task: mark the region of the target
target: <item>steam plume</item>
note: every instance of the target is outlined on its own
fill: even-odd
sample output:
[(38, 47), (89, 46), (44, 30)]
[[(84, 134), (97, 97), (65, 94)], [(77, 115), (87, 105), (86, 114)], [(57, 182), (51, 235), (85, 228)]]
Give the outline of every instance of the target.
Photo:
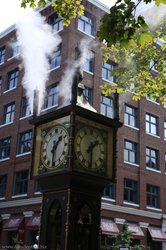
[(28, 98), (31, 110), (33, 110), (33, 100), (34, 90), (39, 90), (39, 101), (38, 114), (42, 106), (44, 96), (45, 88), (45, 84), (48, 79), (50, 66), (49, 65), (49, 58), (56, 49), (58, 45), (61, 41), (61, 38), (57, 34), (55, 35), (52, 31), (51, 26), (46, 23), (44, 17), (39, 14), (41, 13), (29, 10), (27, 14), (16, 24), (17, 32), (17, 37), (20, 48), (21, 58), (22, 56), (24, 69), (25, 71), (23, 81), (23, 85), (27, 92), (27, 98)]
[(154, 2), (153, 2), (149, 4), (141, 3), (137, 11), (137, 15), (141, 15), (144, 16), (145, 20), (147, 23), (151, 31), (155, 30), (159, 25), (162, 20), (166, 17), (166, 6), (163, 4), (158, 5), (160, 6), (156, 6)]
[(90, 39), (82, 39), (79, 44), (80, 55), (78, 59), (74, 61), (69, 63), (66, 69), (59, 85), (59, 92), (60, 96), (64, 98), (64, 102), (63, 105), (66, 105), (70, 103), (71, 99), (71, 90), (75, 73), (76, 73), (76, 71), (79, 67), (82, 71), (83, 69), (83, 67), (87, 59), (89, 59), (93, 58), (93, 54), (90, 49), (92, 46), (94, 42)]

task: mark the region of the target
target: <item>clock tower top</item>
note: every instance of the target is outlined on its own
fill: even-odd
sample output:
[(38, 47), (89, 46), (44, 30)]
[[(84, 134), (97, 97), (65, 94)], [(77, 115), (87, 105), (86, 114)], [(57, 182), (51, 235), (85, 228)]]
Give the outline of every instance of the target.
[[(97, 113), (85, 99), (83, 93), (82, 82), (82, 74), (79, 62), (74, 76), (71, 92), (71, 102), (69, 105), (60, 107), (55, 111), (38, 116), (34, 115), (34, 119), (30, 121), (35, 124), (36, 140), (34, 154), (39, 156), (34, 158), (34, 172), (35, 176), (44, 174), (53, 173), (61, 171), (87, 172), (92, 175), (97, 175), (103, 177), (113, 178), (113, 170), (115, 150), (114, 145), (116, 130), (121, 124), (118, 119), (111, 119)], [(78, 46), (77, 59), (78, 63), (81, 56), (81, 52)], [(78, 96), (81, 104), (87, 104), (83, 107), (77, 105)], [(91, 110), (85, 109), (86, 105)]]

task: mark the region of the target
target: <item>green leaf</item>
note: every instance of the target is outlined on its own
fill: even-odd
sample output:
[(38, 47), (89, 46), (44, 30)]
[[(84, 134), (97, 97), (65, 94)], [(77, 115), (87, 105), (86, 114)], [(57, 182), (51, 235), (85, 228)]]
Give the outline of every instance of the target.
[(166, 0), (154, 0), (156, 5), (159, 6), (161, 4), (166, 4)]
[(148, 32), (143, 32), (143, 34), (142, 32), (138, 38), (138, 42), (141, 46), (145, 46), (145, 44), (150, 43), (152, 43), (153, 39), (152, 35)]

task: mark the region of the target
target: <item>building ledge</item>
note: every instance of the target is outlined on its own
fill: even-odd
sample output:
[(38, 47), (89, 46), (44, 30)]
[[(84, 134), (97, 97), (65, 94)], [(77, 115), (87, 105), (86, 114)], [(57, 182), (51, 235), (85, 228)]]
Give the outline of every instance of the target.
[(110, 211), (122, 213), (127, 214), (139, 216), (150, 218), (157, 219), (162, 219), (164, 214), (160, 213), (151, 212), (151, 211), (144, 210), (133, 208), (127, 207), (111, 204), (106, 203), (102, 202), (101, 207), (103, 209)]
[[(165, 214), (142, 210), (135, 208), (126, 207), (112, 204), (106, 202), (102, 202), (101, 207), (106, 210), (116, 212), (114, 211), (126, 214), (135, 215), (150, 218), (157, 219), (161, 219), (164, 217), (165, 219), (166, 215)], [(19, 207), (23, 206), (41, 204), (42, 202), (42, 196), (39, 197), (31, 198), (14, 200), (10, 201), (1, 201), (0, 204), (0, 209), (8, 207), (8, 208), (15, 207)]]
[(4, 208), (17, 207), (25, 206), (30, 205), (41, 204), (42, 200), (42, 197), (37, 197), (33, 198), (21, 199), (9, 201), (0, 202), (0, 209)]

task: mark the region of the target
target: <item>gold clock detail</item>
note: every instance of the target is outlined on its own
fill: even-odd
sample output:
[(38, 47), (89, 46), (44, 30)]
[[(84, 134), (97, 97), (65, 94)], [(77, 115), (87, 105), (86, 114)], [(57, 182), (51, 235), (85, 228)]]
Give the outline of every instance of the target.
[(104, 136), (105, 132), (103, 135), (102, 131), (96, 128), (88, 126), (85, 126), (78, 130), (78, 131), (75, 138), (75, 151), (76, 157), (79, 162), (84, 169), (88, 169), (92, 171), (95, 171), (100, 170), (103, 168), (106, 161), (106, 136)]
[(56, 125), (56, 126), (52, 128), (47, 132), (43, 131), (44, 135), (45, 133), (44, 139), (42, 143), (41, 152), (41, 157), (42, 165), (47, 169), (56, 169), (62, 165), (66, 161), (66, 157), (68, 152), (68, 143), (69, 137), (68, 132), (64, 126), (60, 125)]

